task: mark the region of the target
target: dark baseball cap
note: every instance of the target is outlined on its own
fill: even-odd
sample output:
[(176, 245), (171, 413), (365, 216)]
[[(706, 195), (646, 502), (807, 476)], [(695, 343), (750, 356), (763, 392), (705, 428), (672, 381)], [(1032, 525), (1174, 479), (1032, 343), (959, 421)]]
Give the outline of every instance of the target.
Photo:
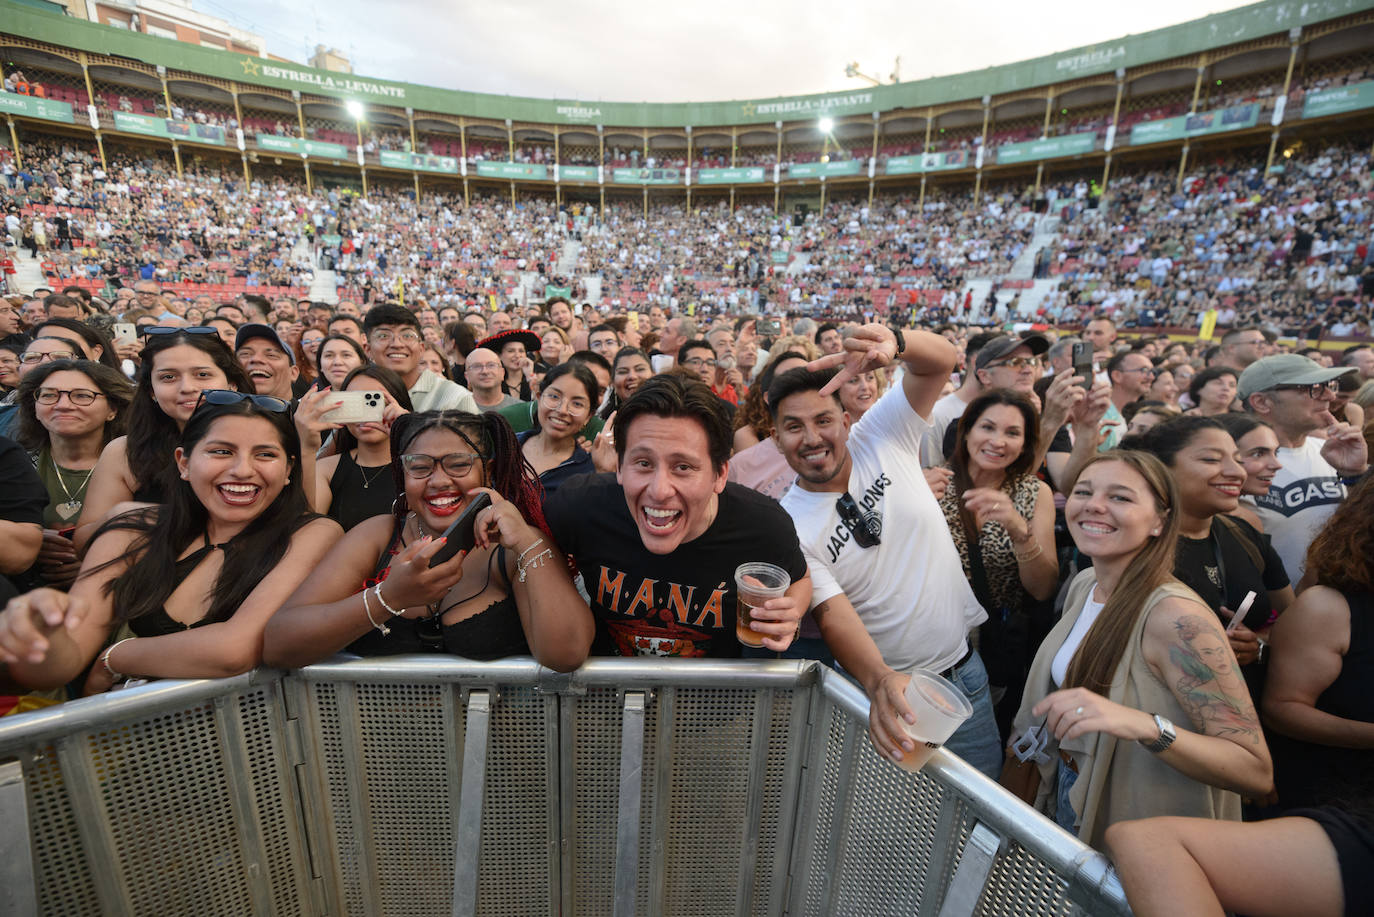
[(1032, 334), (1025, 337), (1010, 335), (1002, 335), (985, 344), (977, 353), (975, 360), (975, 369), (982, 369), (993, 363), (1003, 359), (1020, 347), (1025, 346), (1030, 348), (1032, 356), (1042, 356), (1049, 350), (1050, 342), (1046, 337), (1040, 334)]
[(254, 339), (266, 339), (287, 355), (292, 365), (295, 365), (295, 357), (294, 350), (283, 342), (275, 330), (269, 325), (258, 323), (248, 323), (243, 325), (237, 330), (234, 348), (236, 352), (248, 341)]

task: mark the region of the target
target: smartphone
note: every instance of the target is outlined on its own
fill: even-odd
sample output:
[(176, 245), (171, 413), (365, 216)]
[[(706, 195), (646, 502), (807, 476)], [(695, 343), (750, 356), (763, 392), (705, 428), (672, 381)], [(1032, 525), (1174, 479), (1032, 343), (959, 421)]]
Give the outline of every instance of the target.
[(759, 335), (771, 337), (781, 334), (781, 319), (760, 319), (757, 325)]
[(1225, 630), (1227, 634), (1231, 634), (1243, 621), (1255, 601), (1257, 594), (1253, 591), (1249, 591), (1237, 610), (1233, 613), (1232, 617)]
[(1095, 381), (1095, 366), (1093, 349), (1091, 344), (1082, 341), (1074, 343), (1072, 353), (1072, 374), (1082, 377), (1081, 387), (1090, 391)]
[(340, 406), (321, 415), (322, 419), (332, 423), (349, 423), (382, 422), (385, 405), (384, 395), (379, 391), (360, 391), (358, 392), (341, 392), (334, 396), (343, 402)]
[(485, 493), (479, 493), (462, 513), (445, 531), (442, 537), (448, 540), (431, 559), (428, 566), (433, 567), (453, 558), (459, 551), (469, 551), (475, 546), (475, 522), (478, 515), (491, 504), (490, 496)]
[(117, 341), (124, 340), (131, 342), (137, 341), (138, 331), (137, 326), (133, 323), (121, 322), (119, 323), (114, 323), (112, 327), (114, 339)]

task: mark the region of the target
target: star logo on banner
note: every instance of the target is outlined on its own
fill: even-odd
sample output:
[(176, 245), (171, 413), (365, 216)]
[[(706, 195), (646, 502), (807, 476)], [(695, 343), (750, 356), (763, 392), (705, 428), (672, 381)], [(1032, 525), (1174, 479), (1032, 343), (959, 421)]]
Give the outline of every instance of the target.
[(755, 116), (757, 109), (756, 105), (751, 102), (742, 104), (743, 114), (747, 117), (751, 117)]
[(256, 60), (250, 58), (246, 58), (240, 61), (244, 71), (244, 75), (248, 75), (259, 76), (261, 72), (260, 66)]

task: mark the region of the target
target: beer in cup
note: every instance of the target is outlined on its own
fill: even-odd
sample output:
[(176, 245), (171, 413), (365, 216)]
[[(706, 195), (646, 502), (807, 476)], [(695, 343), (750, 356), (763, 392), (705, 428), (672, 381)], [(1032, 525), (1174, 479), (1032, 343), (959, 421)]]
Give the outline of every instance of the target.
[(902, 759), (897, 762), (902, 768), (913, 772), (918, 771), (931, 756), (972, 714), (972, 706), (956, 686), (936, 673), (921, 669), (912, 671), (904, 696), (916, 719), (915, 724), (909, 724), (902, 718), (901, 724), (916, 746), (914, 751), (902, 750)]
[(735, 572), (737, 599), (736, 635), (741, 644), (751, 647), (762, 647), (765, 635), (750, 628), (752, 610), (773, 598), (782, 597), (791, 584), (789, 574), (781, 568), (769, 563), (753, 562), (740, 565)]

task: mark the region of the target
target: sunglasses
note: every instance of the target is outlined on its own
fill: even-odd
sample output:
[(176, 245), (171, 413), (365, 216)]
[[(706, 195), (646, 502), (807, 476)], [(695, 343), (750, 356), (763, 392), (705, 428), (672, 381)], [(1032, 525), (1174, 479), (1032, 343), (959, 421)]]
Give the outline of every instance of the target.
[(847, 492), (837, 499), (836, 507), (842, 522), (851, 533), (856, 543), (862, 548), (869, 548), (881, 544), (880, 535), (874, 530), (876, 526), (872, 525), (865, 517), (852, 496)]
[(181, 334), (218, 335), (220, 331), (214, 327), (204, 326), (176, 327), (169, 326), (145, 326), (138, 329), (139, 334), (146, 336)]
[(246, 400), (250, 401), (256, 406), (273, 413), (287, 413), (291, 407), (286, 401), (270, 396), (246, 393), (229, 390), (208, 389), (201, 392), (196, 407), (197, 411), (204, 404), (221, 406), (237, 404)]

